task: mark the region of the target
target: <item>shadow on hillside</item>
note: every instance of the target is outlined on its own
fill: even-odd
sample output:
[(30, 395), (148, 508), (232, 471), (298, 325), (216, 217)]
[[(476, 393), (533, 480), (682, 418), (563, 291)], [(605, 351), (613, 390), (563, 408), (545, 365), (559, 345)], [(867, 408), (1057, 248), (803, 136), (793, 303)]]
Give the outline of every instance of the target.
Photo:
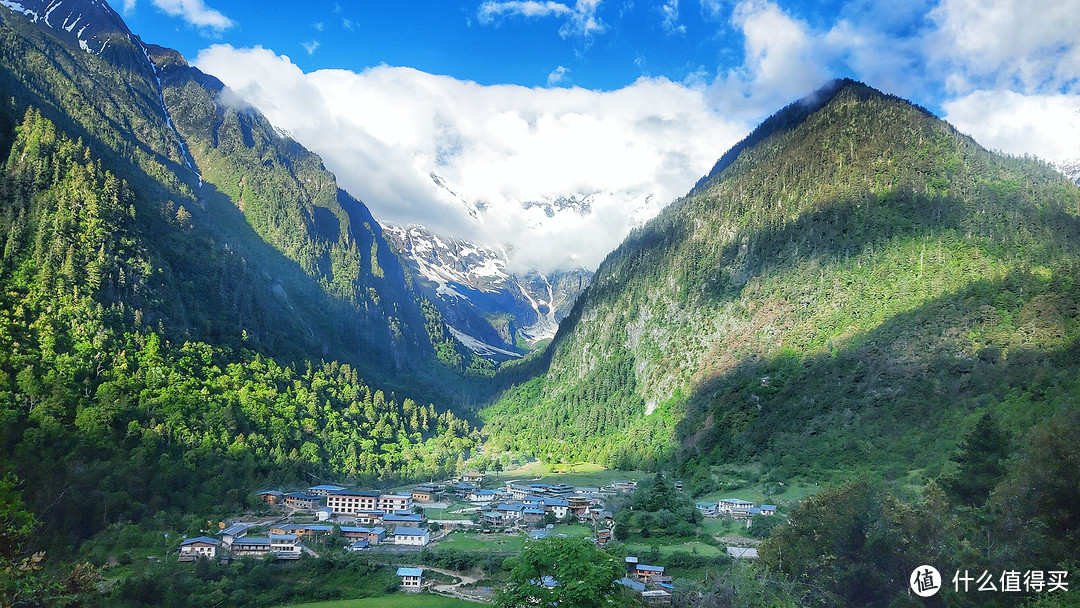
[(857, 335), (839, 349), (823, 349), (807, 356), (787, 350), (741, 360), (734, 368), (701, 384), (687, 402), (687, 416), (676, 426), (681, 458), (715, 462), (752, 460), (764, 463), (778, 480), (795, 475), (819, 477), (831, 470), (872, 470), (895, 478), (924, 467), (934, 471), (953, 450), (970, 414), (990, 408), (1015, 429), (1025, 429), (1058, 409), (1080, 405), (1080, 340), (1071, 328), (1080, 323), (1080, 289), (1071, 280), (1079, 266), (1059, 270), (1050, 281), (1031, 273), (1016, 270), (1000, 280), (982, 280), (890, 319), (872, 331)]

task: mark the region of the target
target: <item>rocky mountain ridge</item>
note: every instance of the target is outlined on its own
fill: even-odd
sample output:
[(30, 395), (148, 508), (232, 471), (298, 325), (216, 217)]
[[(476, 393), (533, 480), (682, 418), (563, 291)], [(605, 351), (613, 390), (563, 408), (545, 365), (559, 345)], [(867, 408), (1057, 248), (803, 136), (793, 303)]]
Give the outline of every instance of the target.
[(511, 270), (508, 251), (476, 244), (456, 237), (440, 236), (421, 226), (400, 226), (386, 225), (385, 233), (412, 270), (425, 294), (436, 303), (455, 336), (473, 351), (495, 360), (519, 357), (555, 335), (559, 324), (588, 283), (591, 273), (582, 268), (555, 271), (545, 275), (535, 271), (521, 273)]

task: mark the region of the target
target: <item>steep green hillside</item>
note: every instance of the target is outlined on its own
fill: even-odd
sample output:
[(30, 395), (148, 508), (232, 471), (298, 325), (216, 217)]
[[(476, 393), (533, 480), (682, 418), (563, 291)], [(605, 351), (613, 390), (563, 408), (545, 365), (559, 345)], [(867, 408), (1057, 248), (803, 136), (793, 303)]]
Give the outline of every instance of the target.
[[(447, 474), (479, 439), (470, 423), (454, 414), (448, 393), (463, 385), (469, 354), (452, 339), (434, 308), (419, 296), (365, 207), (342, 191), (317, 157), (281, 135), (255, 110), (222, 104), (220, 83), (186, 66), (176, 53), (143, 45), (105, 4), (85, 1), (79, 7), (103, 20), (94, 25), (110, 42), (101, 56), (80, 48), (71, 31), (46, 27), (0, 6), (0, 160), (0, 476), (43, 523), (44, 540), (69, 549), (110, 522), (210, 514), (240, 508), (255, 485), (321, 478), (366, 482)], [(10, 558), (11, 546), (4, 545), (0, 558)]]
[(137, 221), (155, 263), (150, 277), (156, 297), (142, 309), (143, 323), (163, 331), (171, 339), (196, 339), (245, 346), (294, 361), (319, 355), (351, 361), (367, 376), (435, 398), (436, 392), (416, 385), (415, 376), (428, 376), (428, 387), (454, 382), (444, 369), (463, 369), (471, 363), (466, 350), (451, 339), (438, 315), (426, 309), (365, 206), (341, 191), (318, 157), (278, 133), (255, 109), (222, 104), (220, 82), (187, 66), (178, 53), (143, 43), (118, 20), (106, 55), (85, 52), (56, 32), (0, 7), (0, 31), (6, 51), (0, 56), (0, 80), (9, 104), (3, 136), (10, 142), (13, 125), (28, 106), (36, 107), (65, 133), (79, 138), (138, 194), (133, 202), (141, 212)]
[(772, 117), (719, 162), (711, 177), (626, 240), (603, 264), (553, 345), (546, 372), (511, 389), (483, 415), (493, 442), (549, 458), (588, 458), (626, 467), (675, 456), (685, 464), (756, 459), (781, 475), (818, 474), (869, 467), (898, 473), (924, 467), (936, 473), (955, 444), (957, 433), (984, 410), (995, 411), (1011, 428), (1025, 428), (1052, 411), (1077, 406), (1080, 272), (1080, 190), (1043, 163), (994, 155), (920, 108), (852, 81), (839, 81)]

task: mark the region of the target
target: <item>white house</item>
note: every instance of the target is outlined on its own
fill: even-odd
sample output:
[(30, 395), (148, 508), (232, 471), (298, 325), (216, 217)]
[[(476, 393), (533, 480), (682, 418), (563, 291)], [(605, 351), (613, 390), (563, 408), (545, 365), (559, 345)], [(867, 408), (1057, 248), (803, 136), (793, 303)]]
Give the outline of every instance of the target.
[(469, 492), (465, 498), (470, 502), (476, 504), (489, 504), (497, 500), (499, 496), (499, 492), (492, 490), (486, 490), (476, 489)]
[(301, 550), (297, 534), (271, 534), (269, 538), (271, 552), (283, 559), (299, 559)]
[(401, 495), (392, 494), (379, 496), (378, 502), (376, 508), (388, 513), (409, 512), (413, 509), (413, 499), (411, 495)]
[(340, 490), (329, 492), (326, 496), (326, 506), (332, 509), (334, 515), (353, 515), (361, 511), (378, 509), (380, 494), (373, 492)]
[(727, 498), (721, 499), (718, 503), (718, 511), (722, 514), (736, 518), (744, 518), (750, 516), (750, 509), (754, 507), (755, 503), (739, 499)]
[(233, 554), (238, 557), (249, 556), (261, 557), (271, 553), (272, 548), (271, 539), (264, 537), (244, 537), (242, 538), (234, 538), (231, 544)]
[(429, 542), (430, 538), (427, 530), (420, 528), (404, 527), (400, 526), (395, 529), (394, 536), (394, 543), (398, 545), (415, 546), (426, 546)]
[(419, 568), (399, 567), (396, 574), (401, 577), (401, 587), (407, 590), (414, 591), (420, 590), (422, 586), (423, 569)]
[(182, 542), (179, 551), (179, 561), (194, 561), (200, 558), (214, 559), (221, 544), (215, 539), (203, 536), (194, 538), (188, 539)]

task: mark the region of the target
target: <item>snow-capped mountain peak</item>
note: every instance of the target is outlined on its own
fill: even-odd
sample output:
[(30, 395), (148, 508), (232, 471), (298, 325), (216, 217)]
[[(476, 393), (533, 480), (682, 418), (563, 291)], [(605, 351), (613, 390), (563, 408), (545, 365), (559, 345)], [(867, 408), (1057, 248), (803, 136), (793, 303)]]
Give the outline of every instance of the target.
[(400, 226), (384, 223), (384, 233), (411, 268), (423, 290), (438, 307), (455, 337), (466, 346), (482, 356), (502, 360), (522, 355), (542, 340), (554, 337), (560, 321), (586, 286), (591, 273), (583, 268), (542, 274), (537, 272), (512, 272), (509, 268), (509, 255), (505, 248), (481, 245), (458, 238), (439, 235), (420, 225)]
[(88, 53), (100, 55), (111, 45), (121, 41), (128, 41), (131, 34), (122, 18), (103, 0), (0, 0), (1, 5), (13, 11), (23, 14), (33, 22), (53, 29), (63, 38), (67, 38)]

